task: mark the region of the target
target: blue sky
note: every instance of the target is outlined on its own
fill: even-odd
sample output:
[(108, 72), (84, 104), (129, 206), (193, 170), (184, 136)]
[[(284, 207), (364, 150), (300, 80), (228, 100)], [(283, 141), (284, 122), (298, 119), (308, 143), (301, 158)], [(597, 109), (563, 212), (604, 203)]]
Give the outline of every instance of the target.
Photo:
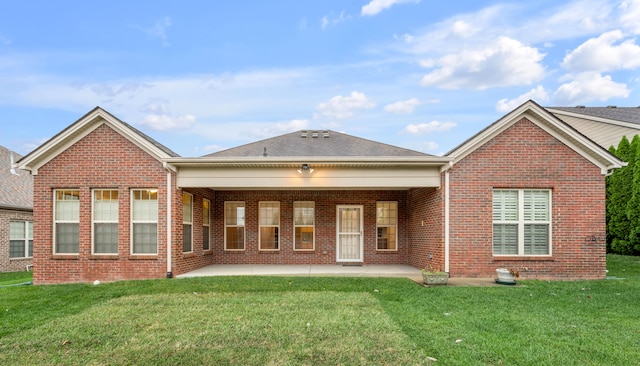
[(457, 0), (453, 1), (408, 0), (236, 1), (20, 1), (0, 0), (0, 145), (25, 155), (98, 105), (184, 156), (196, 156), (301, 129), (330, 129), (435, 155), (445, 153), (529, 98), (545, 106), (640, 106), (640, 0), (510, 1)]

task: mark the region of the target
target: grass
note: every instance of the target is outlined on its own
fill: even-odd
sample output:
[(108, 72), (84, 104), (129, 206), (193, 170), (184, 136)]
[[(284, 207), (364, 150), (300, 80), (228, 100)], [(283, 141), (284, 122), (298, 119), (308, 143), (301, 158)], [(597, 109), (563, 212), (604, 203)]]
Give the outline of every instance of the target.
[[(477, 287), (422, 287), (406, 279), (391, 278), (227, 277), (118, 282), (98, 285), (21, 286), (0, 288), (0, 364), (185, 364), (310, 365), (429, 364), (429, 357), (437, 359), (437, 365), (635, 365), (640, 357), (640, 313), (637, 309), (640, 299), (640, 258), (610, 255), (608, 259), (609, 275), (624, 279), (601, 281), (558, 282), (520, 281), (521, 286)], [(2, 273), (0, 283), (8, 276)]]
[(0, 273), (0, 286), (6, 286), (11, 285), (22, 284), (27, 283), (32, 281), (32, 272), (28, 271), (19, 271), (21, 272), (16, 272)]

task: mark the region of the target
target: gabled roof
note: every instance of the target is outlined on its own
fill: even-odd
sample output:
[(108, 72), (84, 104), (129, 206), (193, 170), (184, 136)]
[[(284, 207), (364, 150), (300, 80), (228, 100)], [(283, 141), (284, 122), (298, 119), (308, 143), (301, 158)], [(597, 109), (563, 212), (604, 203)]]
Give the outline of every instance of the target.
[(614, 106), (604, 107), (590, 107), (578, 106), (576, 107), (546, 107), (547, 110), (555, 114), (580, 115), (599, 118), (601, 122), (617, 123), (615, 122), (625, 122), (635, 124), (640, 128), (640, 107), (618, 107)]
[(618, 168), (627, 165), (604, 148), (533, 101), (529, 100), (503, 117), (473, 136), (451, 151), (446, 155), (452, 158), (453, 165), (510, 127), (524, 117), (569, 147), (601, 169), (602, 174), (609, 174), (612, 169)]
[(406, 157), (411, 156), (428, 157), (432, 155), (369, 140), (330, 130), (302, 130), (294, 132), (206, 155), (206, 157), (256, 157), (260, 156), (267, 157), (360, 157)]
[(174, 157), (178, 157), (179, 155), (140, 131), (115, 117), (98, 106), (43, 144), (18, 161), (18, 168), (31, 171), (35, 175), (38, 169), (56, 156), (103, 124), (107, 125), (158, 160)]
[[(12, 173), (11, 158), (11, 152), (0, 145), (0, 208), (23, 210), (33, 210), (33, 177), (26, 171), (15, 170), (16, 175)], [(18, 160), (21, 156), (14, 153), (14, 159)]]

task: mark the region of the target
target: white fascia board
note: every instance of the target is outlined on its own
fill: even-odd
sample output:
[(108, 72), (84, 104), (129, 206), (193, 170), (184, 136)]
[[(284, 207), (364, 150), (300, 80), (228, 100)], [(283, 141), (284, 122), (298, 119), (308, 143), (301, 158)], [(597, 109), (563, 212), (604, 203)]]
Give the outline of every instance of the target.
[(160, 161), (169, 157), (169, 156), (142, 136), (128, 128), (108, 113), (100, 108), (96, 108), (80, 120), (71, 125), (57, 135), (52, 138), (21, 159), (18, 164), (19, 169), (31, 171), (32, 175), (36, 175), (39, 168), (55, 157), (104, 124), (107, 125), (152, 156)]
[(304, 164), (309, 164), (313, 169), (313, 166), (322, 167), (330, 166), (337, 167), (352, 167), (356, 166), (363, 167), (367, 166), (372, 167), (391, 167), (410, 166), (414, 167), (425, 166), (446, 166), (452, 159), (448, 157), (437, 157), (433, 156), (423, 157), (419, 156), (399, 157), (350, 157), (340, 156), (318, 157), (307, 157), (294, 156), (290, 157), (230, 157), (218, 158), (212, 157), (190, 158), (172, 158), (164, 159), (164, 162), (172, 165), (176, 167), (226, 167), (232, 166), (261, 167), (292, 167)]
[(547, 110), (530, 101), (523, 104), (494, 123), (448, 154), (452, 159), (452, 165), (456, 163), (513, 125), (524, 117), (542, 129), (556, 138), (601, 169), (602, 174), (607, 174), (612, 169), (619, 168), (625, 165), (624, 163), (603, 149), (593, 141), (576, 131), (564, 122), (558, 121), (556, 117), (552, 115)]

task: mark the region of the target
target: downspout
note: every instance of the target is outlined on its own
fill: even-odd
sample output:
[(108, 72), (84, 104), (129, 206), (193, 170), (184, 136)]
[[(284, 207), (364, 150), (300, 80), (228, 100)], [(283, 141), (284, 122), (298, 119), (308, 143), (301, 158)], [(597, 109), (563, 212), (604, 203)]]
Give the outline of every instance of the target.
[(449, 273), (450, 251), (449, 221), (450, 209), (450, 194), (449, 171), (448, 168), (445, 172), (445, 188), (444, 192), (445, 196), (444, 209), (444, 232), (445, 260), (445, 267), (444, 271)]
[(167, 269), (166, 278), (173, 278), (172, 267), (172, 201), (172, 173), (176, 172), (175, 168), (163, 161), (163, 166), (167, 172), (167, 203), (166, 230), (166, 236), (167, 258)]

